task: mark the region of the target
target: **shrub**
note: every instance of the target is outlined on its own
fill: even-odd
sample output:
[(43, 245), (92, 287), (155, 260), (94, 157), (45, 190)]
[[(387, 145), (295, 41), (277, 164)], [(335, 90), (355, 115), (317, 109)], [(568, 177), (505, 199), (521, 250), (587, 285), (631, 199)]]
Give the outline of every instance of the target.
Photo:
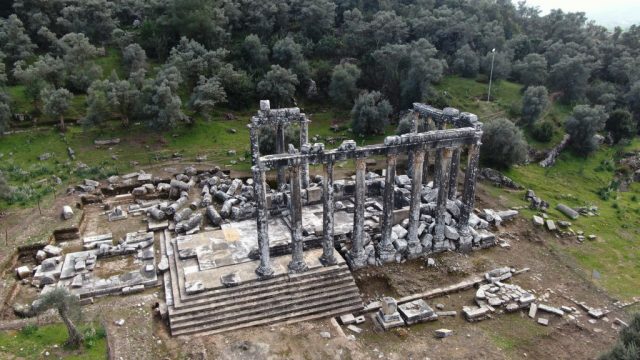
[(380, 134), (383, 133), (385, 128), (388, 123), (388, 118), (392, 111), (390, 103), (383, 97), (381, 93), (376, 91), (370, 92), (365, 91), (360, 94), (355, 103), (351, 112), (352, 121), (351, 126), (354, 133), (359, 136)]
[(586, 156), (594, 151), (598, 148), (598, 144), (594, 137), (598, 132), (604, 129), (605, 123), (607, 116), (603, 107), (598, 105), (593, 107), (585, 105), (579, 105), (573, 108), (572, 116), (568, 118), (565, 124), (565, 131), (571, 136), (569, 144), (575, 153), (582, 156)]
[(613, 139), (614, 143), (618, 143), (623, 139), (628, 139), (633, 138), (636, 132), (636, 127), (632, 117), (631, 113), (625, 110), (620, 110), (620, 109), (612, 112), (606, 122), (605, 129), (610, 132)]
[(509, 120), (501, 118), (493, 121), (485, 125), (483, 131), (484, 132), (482, 140), (481, 157), (482, 162), (488, 165), (500, 168), (507, 168), (515, 164), (523, 162), (526, 158), (527, 154), (527, 145), (525, 141), (521, 130)]
[(532, 130), (532, 135), (535, 140), (542, 142), (548, 142), (552, 139), (554, 131), (554, 127), (552, 123), (548, 121), (544, 121), (539, 124), (535, 125)]

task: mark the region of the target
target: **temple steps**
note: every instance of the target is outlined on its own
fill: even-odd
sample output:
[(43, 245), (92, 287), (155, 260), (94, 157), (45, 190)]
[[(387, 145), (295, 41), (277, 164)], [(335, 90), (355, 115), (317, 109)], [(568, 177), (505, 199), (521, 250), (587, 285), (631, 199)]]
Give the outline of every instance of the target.
[(172, 336), (199, 333), (211, 334), (258, 325), (263, 325), (286, 321), (291, 322), (334, 316), (362, 309), (362, 301), (357, 287), (346, 265), (342, 264), (313, 269), (301, 274), (285, 275), (267, 280), (270, 284), (265, 286), (262, 281), (255, 281), (238, 287), (219, 289), (219, 293), (215, 295), (210, 291), (212, 298), (182, 299), (180, 307), (169, 306), (169, 320)]
[(326, 286), (324, 279), (329, 278), (337, 284), (348, 284), (353, 281), (351, 275), (348, 271), (342, 270), (338, 272), (333, 271), (329, 273), (319, 273), (318, 275), (296, 279), (296, 283), (282, 282), (272, 283), (268, 286), (264, 286), (260, 283), (253, 286), (247, 286), (231, 288), (222, 293), (218, 293), (210, 292), (209, 296), (205, 297), (199, 297), (174, 307), (169, 313), (172, 315), (181, 315), (196, 311), (201, 311), (209, 308), (212, 303), (219, 307), (239, 304), (265, 298), (273, 294), (277, 294), (282, 291), (292, 291), (295, 283), (295, 291), (309, 291)]

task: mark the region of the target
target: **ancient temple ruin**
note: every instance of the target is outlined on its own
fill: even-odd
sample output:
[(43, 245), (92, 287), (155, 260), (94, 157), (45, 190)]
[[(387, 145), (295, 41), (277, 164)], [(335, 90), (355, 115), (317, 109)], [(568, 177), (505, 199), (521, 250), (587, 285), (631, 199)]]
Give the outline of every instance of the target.
[[(475, 115), (448, 108), (441, 110), (417, 102), (412, 109), (412, 131), (401, 136), (387, 136), (382, 144), (359, 146), (352, 140), (344, 140), (331, 150), (321, 143), (309, 143), (308, 118), (299, 108), (271, 109), (268, 101), (261, 101), (260, 108), (249, 124), (252, 159), (252, 177), (234, 178), (222, 168), (188, 165), (181, 170), (169, 169), (167, 177), (154, 176), (143, 171), (109, 178), (105, 184), (88, 179), (76, 188), (83, 194), (85, 224), (74, 231), (79, 240), (63, 248), (45, 248), (36, 255), (40, 262), (30, 282), (45, 291), (64, 285), (88, 304), (96, 296), (134, 293), (155, 286), (164, 287), (163, 316), (167, 319), (172, 335), (207, 334), (272, 323), (300, 321), (357, 313), (365, 308), (352, 272), (366, 266), (382, 266), (448, 250), (463, 252), (495, 245), (495, 237), (487, 230), (490, 222), (498, 223), (501, 216), (512, 216), (487, 210), (474, 214), (475, 183), (483, 127)], [(259, 133), (265, 128), (276, 130), (276, 154), (260, 155)], [(402, 322), (395, 305), (390, 302), (380, 320), (386, 328)], [(285, 130), (289, 125), (299, 129), (300, 148), (285, 143)], [(436, 131), (418, 132), (418, 122), (434, 122)], [(412, 304), (426, 319), (434, 314), (423, 304)], [(31, 268), (24, 266), (15, 270), (20, 278), (32, 276)], [(462, 160), (467, 160), (463, 179), (458, 179)], [(72, 250), (81, 245), (82, 251)]]
[[(481, 220), (473, 214), (476, 179), (483, 126), (474, 114), (461, 112), (453, 108), (438, 109), (419, 103), (413, 105), (412, 132), (399, 136), (387, 136), (383, 144), (358, 147), (354, 140), (346, 140), (335, 150), (325, 150), (324, 143), (308, 144), (308, 119), (298, 108), (270, 109), (268, 101), (262, 101), (260, 111), (252, 118), (250, 126), (254, 184), (257, 210), (257, 227), (260, 264), (255, 273), (264, 279), (273, 275), (270, 260), (271, 251), (268, 226), (273, 193), (268, 193), (265, 180), (267, 171), (277, 171), (278, 189), (285, 190), (285, 169), (290, 173), (287, 197), (291, 235), (291, 260), (288, 265), (290, 272), (303, 272), (307, 269), (303, 253), (307, 241), (302, 234), (302, 206), (309, 201), (309, 164), (323, 166), (321, 197), (323, 206), (321, 239), (323, 252), (320, 261), (327, 266), (336, 262), (334, 238), (334, 207), (336, 188), (334, 181), (334, 166), (337, 161), (353, 160), (355, 164), (355, 182), (352, 196), (354, 205), (353, 227), (349, 235), (351, 249), (344, 255), (353, 270), (366, 266), (371, 254), (371, 245), (366, 252), (365, 246), (372, 244), (372, 238), (377, 237), (374, 250), (377, 265), (395, 260), (400, 256), (412, 259), (424, 254), (449, 250), (469, 251), (474, 247), (485, 247), (492, 244), (493, 236), (485, 231), (480, 233), (474, 229)], [(260, 156), (259, 149), (258, 132), (261, 126), (277, 127), (276, 154)], [(366, 158), (386, 157), (386, 169), (383, 181), (367, 179)], [(381, 194), (382, 206), (377, 226), (365, 226), (365, 212), (370, 198)], [(301, 123), (299, 151), (289, 144), (288, 152), (284, 152), (284, 126), (294, 122)], [(409, 188), (396, 186), (399, 180), (396, 171), (399, 154), (409, 154), (407, 174), (399, 181), (410, 184)], [(468, 158), (461, 198), (456, 198), (461, 155), (466, 148)], [(437, 130), (421, 133), (416, 132), (419, 119), (431, 119), (437, 126)], [(406, 246), (398, 245), (399, 236), (394, 230), (405, 218), (409, 218), (406, 228)], [(428, 174), (430, 154), (434, 154), (434, 174), (432, 183)], [(408, 207), (404, 208), (398, 198), (408, 198)], [(348, 196), (348, 192), (341, 191), (341, 197)]]

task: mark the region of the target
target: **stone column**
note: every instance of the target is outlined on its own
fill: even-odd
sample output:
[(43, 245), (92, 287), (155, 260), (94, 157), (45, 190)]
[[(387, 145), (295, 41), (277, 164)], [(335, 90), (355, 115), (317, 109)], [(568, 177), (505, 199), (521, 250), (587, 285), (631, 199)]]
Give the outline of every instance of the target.
[(442, 175), (441, 171), (442, 167), (442, 153), (443, 149), (439, 148), (440, 149), (436, 149), (435, 154), (434, 174), (433, 183), (433, 188), (440, 188), (441, 181)]
[(445, 219), (447, 195), (446, 191), (446, 187), (449, 170), (449, 166), (451, 158), (451, 149), (445, 148), (441, 150), (442, 158), (439, 165), (440, 170), (439, 171), (440, 177), (438, 182), (442, 185), (438, 188), (435, 231), (434, 238), (434, 249), (442, 250), (442, 243), (445, 239), (444, 231), (445, 227)]
[[(303, 116), (303, 119), (300, 123), (300, 148), (309, 143), (308, 136), (308, 126), (309, 120), (304, 117), (304, 113), (300, 115)], [(303, 190), (304, 189), (308, 188), (309, 184), (309, 169), (308, 160), (304, 159), (301, 166), (302, 186)]]
[(394, 195), (397, 158), (397, 152), (393, 151), (390, 151), (387, 156), (387, 165), (384, 192), (383, 195), (383, 206), (381, 232), (382, 236), (381, 240), (377, 245), (377, 254), (382, 263), (393, 261), (395, 258), (396, 251), (392, 242), (392, 231), (394, 215)]
[(470, 249), (472, 245), (472, 239), (471, 232), (468, 225), (471, 212), (473, 211), (475, 199), (476, 176), (478, 171), (480, 148), (480, 140), (476, 144), (470, 145), (468, 151), (468, 163), (465, 175), (464, 186), (462, 197), (462, 206), (458, 223), (458, 227), (461, 238), (460, 244), (461, 250), (466, 251)]
[(261, 278), (270, 278), (274, 273), (270, 263), (270, 250), (268, 230), (268, 218), (269, 210), (267, 209), (266, 194), (265, 172), (257, 166), (253, 166), (252, 168), (254, 184), (254, 189), (256, 198), (257, 214), (257, 227), (258, 243), (260, 255), (260, 266), (255, 270), (257, 275)]
[(350, 261), (352, 268), (360, 268), (364, 266), (367, 261), (364, 250), (364, 238), (369, 235), (365, 233), (364, 229), (365, 205), (366, 189), (365, 176), (366, 166), (364, 157), (359, 157), (355, 159), (356, 171), (356, 183), (354, 200), (355, 200), (354, 224), (352, 234), (352, 246), (349, 255)]
[(429, 152), (427, 151), (424, 156), (423, 169), (422, 182), (425, 187), (428, 183), (428, 179), (429, 159)]
[(453, 151), (451, 162), (451, 166), (449, 176), (448, 199), (455, 200), (455, 198), (457, 187), (457, 178), (459, 170), (459, 165), (461, 153), (461, 149), (456, 147)]
[(259, 138), (258, 131), (257, 127), (251, 124), (248, 124), (250, 136), (251, 154), (252, 166), (256, 166), (258, 162), (260, 156), (259, 145)]
[(323, 171), (323, 240), (322, 244), (323, 248), (323, 253), (320, 260), (325, 266), (333, 265), (337, 263), (334, 253), (334, 200), (333, 177), (333, 159), (331, 159), (323, 165)]
[(418, 234), (418, 229), (420, 217), (420, 207), (422, 202), (421, 198), (423, 163), (424, 163), (425, 151), (422, 149), (415, 151), (414, 155), (413, 172), (411, 195), (411, 200), (409, 214), (409, 220), (407, 240), (407, 254), (409, 258), (415, 258), (422, 253), (422, 248)]
[[(414, 154), (414, 150), (410, 149), (408, 153), (407, 166), (407, 175), (411, 178), (413, 178), (413, 168), (414, 160), (413, 162)], [(418, 131), (418, 113), (416, 112), (410, 111), (412, 112), (411, 117), (411, 126), (410, 133), (417, 133)]]
[(306, 271), (308, 269), (304, 259), (302, 228), (302, 208), (301, 193), (300, 164), (296, 164), (291, 167), (290, 175), (291, 185), (290, 209), (291, 227), (291, 239), (292, 259), (288, 266), (290, 272), (297, 273)]
[[(283, 123), (278, 122), (276, 128), (276, 136), (275, 141), (276, 153), (281, 154), (285, 152), (285, 128)], [(279, 190), (282, 190), (284, 188), (286, 181), (286, 176), (285, 171), (287, 170), (283, 167), (279, 167), (277, 170), (277, 185)]]

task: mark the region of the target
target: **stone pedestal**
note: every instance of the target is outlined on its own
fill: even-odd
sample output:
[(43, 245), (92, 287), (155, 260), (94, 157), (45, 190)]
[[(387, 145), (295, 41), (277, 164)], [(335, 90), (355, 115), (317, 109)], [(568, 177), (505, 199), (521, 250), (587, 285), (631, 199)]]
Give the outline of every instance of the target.
[(408, 325), (414, 324), (420, 322), (432, 321), (437, 320), (438, 316), (428, 304), (422, 299), (418, 299), (398, 306), (398, 310), (400, 314), (404, 320)]
[(384, 297), (381, 301), (381, 309), (376, 313), (375, 318), (377, 322), (381, 325), (384, 330), (388, 330), (397, 327), (406, 325), (398, 310), (398, 308), (396, 300), (390, 297)]

